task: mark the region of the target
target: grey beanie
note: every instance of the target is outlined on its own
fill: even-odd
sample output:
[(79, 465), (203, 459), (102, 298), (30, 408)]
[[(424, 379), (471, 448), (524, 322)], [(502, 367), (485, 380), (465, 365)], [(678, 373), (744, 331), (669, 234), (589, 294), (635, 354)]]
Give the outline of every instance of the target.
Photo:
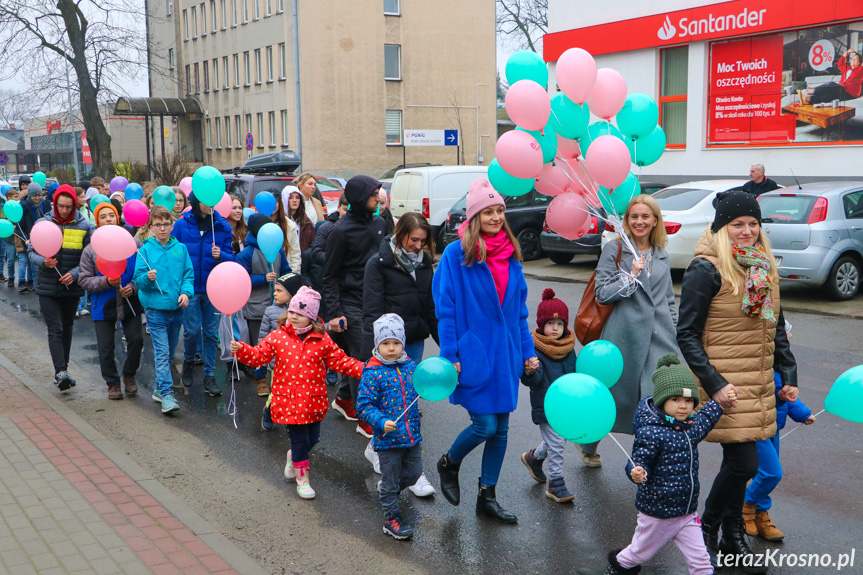
[(44, 192), (41, 185), (35, 182), (31, 182), (27, 188), (27, 196), (30, 197), (42, 195), (44, 194)]
[(390, 313), (383, 315), (375, 321), (373, 326), (374, 332), (374, 344), (376, 350), (385, 339), (396, 339), (404, 345), (406, 340), (404, 321), (399, 315)]

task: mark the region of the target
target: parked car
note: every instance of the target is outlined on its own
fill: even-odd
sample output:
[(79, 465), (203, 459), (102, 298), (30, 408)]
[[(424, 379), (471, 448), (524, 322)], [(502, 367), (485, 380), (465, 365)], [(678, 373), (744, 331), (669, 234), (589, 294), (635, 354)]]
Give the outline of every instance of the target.
[(652, 195), (668, 187), (668, 183), (663, 183), (648, 181), (644, 182), (640, 182), (641, 190), (644, 194)]
[[(548, 205), (552, 198), (535, 191), (520, 196), (503, 196), (506, 204), (506, 219), (519, 242), (524, 260), (529, 261), (543, 257), (543, 249), (540, 243), (540, 236), (543, 226)], [(448, 214), (443, 229), (441, 249), (450, 243), (459, 241), (458, 230), (466, 219), (466, 205), (467, 193), (452, 207)]]
[(547, 223), (543, 222), (543, 230), (540, 237), (541, 246), (550, 260), (556, 264), (568, 264), (575, 255), (594, 255), (598, 257), (601, 252), (602, 231), (605, 227), (605, 214), (603, 210), (591, 207), (591, 226), (585, 235), (577, 240), (570, 240), (562, 237), (548, 227)]
[(392, 180), (397, 172), (404, 169), (411, 169), (415, 168), (426, 167), (438, 166), (441, 164), (423, 163), (409, 163), (407, 164), (400, 165), (384, 173), (378, 180), (381, 181), (388, 180)]
[(837, 300), (849, 300), (859, 293), (863, 268), (863, 181), (813, 183), (779, 189), (759, 196), (764, 230), (767, 234), (778, 265), (780, 278), (787, 283), (823, 288), (830, 297)]
[[(226, 181), (226, 191), (230, 194), (236, 194), (244, 199), (244, 205), (248, 207), (253, 206), (255, 196), (262, 191), (268, 191), (274, 194), (281, 193), (282, 189), (293, 182), (296, 176), (285, 174), (233, 172), (223, 174)], [(327, 178), (315, 176), (317, 189), (323, 199), (322, 204), (326, 215), (333, 205), (337, 203), (344, 190), (338, 183)]]

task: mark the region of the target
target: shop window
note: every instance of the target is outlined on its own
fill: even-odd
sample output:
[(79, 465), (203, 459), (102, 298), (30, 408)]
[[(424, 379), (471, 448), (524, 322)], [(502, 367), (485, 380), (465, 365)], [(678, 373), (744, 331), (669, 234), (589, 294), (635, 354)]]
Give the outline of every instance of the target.
[(660, 123), (666, 135), (668, 148), (685, 148), (686, 139), (687, 95), (688, 73), (688, 46), (663, 49), (660, 53), (660, 92), (659, 96)]
[(402, 110), (386, 110), (386, 118), (385, 122), (386, 128), (386, 145), (401, 145), (402, 141)]

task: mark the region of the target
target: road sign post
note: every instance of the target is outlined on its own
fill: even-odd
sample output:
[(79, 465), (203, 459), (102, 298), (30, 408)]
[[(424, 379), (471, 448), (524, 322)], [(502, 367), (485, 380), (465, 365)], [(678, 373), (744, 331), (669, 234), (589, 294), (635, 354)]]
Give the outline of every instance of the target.
[(0, 152), (0, 165), (4, 166), (7, 164), (8, 160), (8, 156), (6, 152)]
[(246, 145), (246, 149), (248, 150), (248, 157), (251, 158), (252, 154), (251, 150), (252, 150), (254, 143), (254, 139), (252, 133), (248, 132), (250, 133), (247, 133), (245, 141)]

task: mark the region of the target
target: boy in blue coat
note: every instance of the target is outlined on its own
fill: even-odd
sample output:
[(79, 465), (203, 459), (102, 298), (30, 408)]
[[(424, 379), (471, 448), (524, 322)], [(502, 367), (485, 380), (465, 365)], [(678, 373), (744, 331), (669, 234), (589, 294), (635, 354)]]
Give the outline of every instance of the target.
[(154, 206), (151, 211), (149, 227), (156, 237), (148, 239), (139, 250), (135, 266), (133, 282), (138, 288), (138, 297), (146, 311), (148, 327), (153, 344), (157, 384), (151, 397), (162, 404), (162, 413), (167, 414), (180, 409), (173, 395), (170, 365), (178, 342), (180, 329), (183, 324), (183, 308), (187, 307), (194, 292), (194, 272), (187, 248), (170, 234), (174, 224), (169, 211), (162, 206)]
[[(548, 480), (546, 496), (559, 503), (571, 502), (575, 497), (568, 491), (563, 478), (563, 455), (565, 439), (552, 429), (545, 415), (544, 406), (547, 389), (560, 377), (576, 371), (575, 335), (567, 328), (569, 311), (564, 301), (555, 298), (555, 292), (550, 288), (543, 291), (542, 300), (537, 309), (537, 329), (532, 333), (539, 365), (539, 369), (533, 370), (526, 367), (521, 382), (530, 388), (531, 412), (533, 422), (539, 426), (542, 442), (534, 449), (522, 454), (521, 459), (534, 480), (541, 483)], [(546, 457), (549, 461), (549, 474), (547, 478), (542, 469)]]
[(372, 446), (379, 456), (382, 479), (379, 485), (379, 497), (385, 516), (383, 531), (398, 540), (407, 540), (413, 536), (412, 528), (402, 522), (397, 496), (404, 489), (415, 484), (422, 473), (422, 455), (419, 407), (415, 404), (418, 397), (413, 386), (413, 374), (416, 366), (404, 351), (405, 335), (404, 321), (397, 314), (385, 314), (374, 322), (374, 344), (373, 357), (366, 363), (358, 389), (357, 410), (359, 418), (373, 428)]
[(714, 401), (708, 401), (700, 411), (693, 413), (699, 401), (698, 386), (690, 370), (672, 353), (660, 357), (653, 375), (654, 396), (642, 399), (637, 408), (633, 423), (635, 438), (631, 461), (626, 464), (626, 475), (639, 486), (636, 499), (638, 525), (628, 548), (610, 552), (608, 556), (609, 565), (604, 575), (626, 575), (638, 573), (641, 564), (647, 562), (667, 543), (673, 540), (686, 559), (690, 575), (712, 575), (714, 571), (703, 538), (700, 521), (696, 512), (699, 493), (698, 470), (699, 464), (697, 444), (705, 438), (722, 415), (722, 408)]
[(233, 232), (226, 220), (212, 208), (200, 202), (192, 192), (190, 196), (191, 210), (183, 214), (174, 226), (173, 236), (186, 246), (194, 269), (194, 292), (183, 314), (183, 325), (184, 359), (182, 371), (182, 380), (187, 392), (193, 383), (193, 371), (199, 333), (203, 330), (203, 357), (204, 391), (214, 398), (222, 393), (215, 380), (215, 365), (217, 354), (219, 318), (206, 293), (207, 280), (212, 269), (221, 262), (235, 260), (232, 248)]

